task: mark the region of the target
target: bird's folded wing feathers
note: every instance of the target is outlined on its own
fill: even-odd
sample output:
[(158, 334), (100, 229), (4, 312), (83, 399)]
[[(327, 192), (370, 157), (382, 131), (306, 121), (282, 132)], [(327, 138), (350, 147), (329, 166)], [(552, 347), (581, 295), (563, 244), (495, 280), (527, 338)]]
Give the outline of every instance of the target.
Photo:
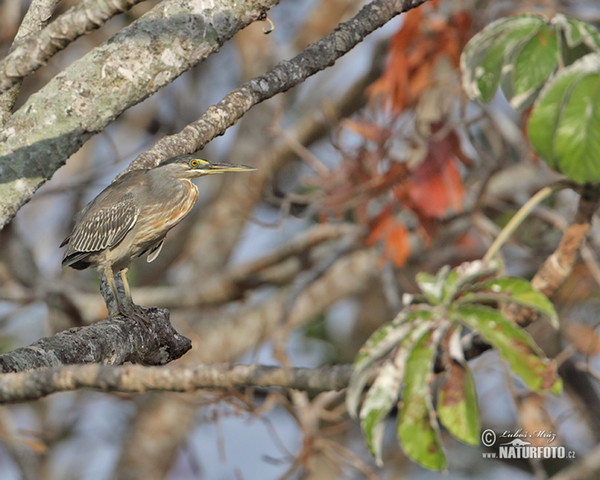
[(126, 198), (123, 201), (105, 208), (100, 208), (87, 218), (82, 219), (71, 236), (69, 242), (69, 249), (73, 251), (84, 252), (93, 252), (116, 246), (134, 226), (139, 215), (139, 211), (132, 199)]

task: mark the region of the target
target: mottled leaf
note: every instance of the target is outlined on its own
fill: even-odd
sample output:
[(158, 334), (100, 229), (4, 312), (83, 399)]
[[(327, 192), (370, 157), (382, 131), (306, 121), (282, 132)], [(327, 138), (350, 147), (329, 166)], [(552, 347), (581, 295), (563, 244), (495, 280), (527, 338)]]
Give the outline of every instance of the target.
[(490, 280), (484, 283), (484, 288), (491, 290), (492, 292), (506, 295), (509, 302), (514, 303), (534, 309), (547, 317), (555, 328), (559, 329), (558, 318), (553, 305), (547, 297), (542, 293), (534, 289), (529, 281), (521, 278), (511, 277), (502, 277), (496, 279)]
[(366, 395), (360, 411), (361, 426), (365, 436), (366, 443), (370, 451), (375, 458), (378, 465), (382, 464), (381, 456), (385, 419), (398, 400), (400, 386), (403, 379), (407, 357), (416, 339), (420, 338), (423, 333), (430, 328), (430, 322), (418, 325), (407, 336), (400, 341), (397, 351), (393, 359), (386, 362), (380, 370), (371, 387)]
[(503, 74), (504, 66), (511, 63), (520, 46), (525, 44), (545, 26), (545, 21), (543, 17), (535, 15), (520, 15), (512, 17), (501, 19), (491, 24), (471, 39), (463, 51), (461, 58), (461, 65), (463, 88), (470, 98), (488, 102), (494, 97)]
[(438, 393), (437, 411), (439, 420), (454, 437), (465, 443), (472, 445), (478, 445), (480, 432), (479, 414), (474, 380), (465, 358), (461, 342), (461, 333), (462, 327), (458, 326), (450, 335), (448, 344), (449, 364), (446, 369), (445, 379)]
[(346, 395), (346, 404), (349, 414), (355, 418), (357, 414), (360, 397), (368, 379), (369, 374), (368, 369), (372, 364), (381, 358), (395, 347), (404, 337), (408, 335), (413, 327), (410, 323), (403, 323), (399, 324), (391, 323), (386, 323), (375, 331), (361, 348), (354, 362), (354, 369)]
[(536, 391), (550, 390), (557, 395), (561, 390), (563, 384), (557, 375), (555, 363), (547, 359), (528, 333), (508, 320), (499, 312), (492, 308), (480, 305), (461, 305), (453, 310), (453, 317), (481, 335), (483, 339), (497, 350), (501, 357), (508, 362), (511, 369), (531, 390)]
[(600, 181), (600, 88), (600, 54), (589, 54), (563, 70), (543, 89), (530, 117), (528, 127), (528, 136), (535, 150), (553, 168), (578, 183), (594, 183)]
[(566, 17), (561, 14), (557, 14), (552, 19), (551, 23), (557, 27), (562, 31), (567, 48), (574, 49), (582, 45), (588, 48), (588, 52), (600, 52), (600, 36), (593, 26), (583, 21)]
[(555, 32), (545, 24), (542, 24), (536, 34), (529, 38), (516, 53), (512, 63), (504, 69), (503, 74), (506, 80), (502, 81), (503, 92), (513, 108), (518, 109), (525, 108), (531, 104), (549, 76), (557, 65), (559, 54)]
[(450, 272), (450, 266), (444, 266), (439, 270), (435, 276), (422, 272), (418, 273), (415, 278), (420, 289), (427, 299), (432, 305), (437, 305), (442, 301), (444, 289), (444, 285), (446, 278)]
[(477, 280), (496, 274), (502, 269), (503, 265), (501, 261), (493, 259), (489, 261), (476, 260), (469, 262), (465, 262), (456, 267), (457, 276), (455, 289), (458, 290), (465, 286), (468, 287)]
[(434, 470), (440, 470), (444, 468), (446, 463), (439, 436), (438, 426), (433, 416), (430, 386), (430, 382), (437, 344), (436, 338), (442, 333), (438, 330), (434, 331), (428, 330), (415, 342), (406, 362), (405, 383), (402, 394), (402, 403), (397, 422), (397, 436), (406, 455), (424, 467)]
[(480, 427), (475, 386), (473, 377), (467, 365), (453, 361), (438, 394), (437, 413), (441, 422), (454, 437), (465, 443), (472, 445), (478, 445), (479, 441)]

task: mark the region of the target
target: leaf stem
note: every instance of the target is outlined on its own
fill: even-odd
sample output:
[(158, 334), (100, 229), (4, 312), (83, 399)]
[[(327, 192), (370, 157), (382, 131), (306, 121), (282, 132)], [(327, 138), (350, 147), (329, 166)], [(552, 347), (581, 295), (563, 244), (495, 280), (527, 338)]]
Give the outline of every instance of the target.
[(565, 188), (573, 187), (573, 183), (569, 181), (560, 181), (545, 187), (540, 190), (527, 201), (510, 220), (497, 237), (489, 248), (483, 258), (484, 261), (490, 261), (498, 252), (515, 231), (533, 210), (544, 200), (552, 194)]

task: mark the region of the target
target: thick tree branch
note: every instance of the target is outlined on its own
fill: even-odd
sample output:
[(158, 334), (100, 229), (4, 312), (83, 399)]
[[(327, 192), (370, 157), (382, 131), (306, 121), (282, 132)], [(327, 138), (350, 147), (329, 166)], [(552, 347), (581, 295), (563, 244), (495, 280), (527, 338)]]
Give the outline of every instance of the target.
[(0, 62), (0, 91), (4, 91), (42, 66), (55, 54), (77, 38), (102, 26), (108, 19), (117, 14), (125, 11), (144, 0), (84, 0), (67, 11), (42, 30), (31, 35), (16, 44), (14, 49)]
[(73, 328), (50, 337), (43, 338), (29, 346), (18, 348), (10, 352), (0, 355), (0, 371), (4, 373), (9, 372), (19, 372), (44, 367), (55, 367), (63, 365), (87, 363), (120, 364), (127, 362), (149, 365), (163, 365), (180, 357), (191, 348), (190, 340), (176, 332), (169, 321), (169, 314), (166, 309), (148, 308), (144, 314), (150, 323), (146, 324), (121, 317), (100, 321), (90, 326)]
[[(32, 0), (28, 10), (25, 15), (13, 42), (9, 55), (17, 49), (21, 40), (31, 38), (45, 26), (52, 15), (59, 0)], [(18, 95), (20, 88), (20, 79), (15, 79), (7, 88), (10, 86), (10, 90), (0, 93), (0, 125), (4, 125), (8, 118)], [(1, 66), (0, 68), (0, 76), (1, 74)]]
[(38, 92), (30, 96), (25, 105), (12, 115), (0, 133), (0, 228), (4, 226), (33, 194), (92, 134), (101, 130), (125, 110), (151, 95), (215, 51), (238, 31), (261, 17), (280, 0), (221, 0), (217, 3), (198, 0), (165, 0), (139, 19), (65, 69)]
[(197, 366), (175, 365), (163, 367), (88, 365), (74, 365), (55, 368), (46, 368), (27, 372), (7, 374), (0, 376), (0, 403), (15, 402), (37, 399), (52, 393), (82, 389), (90, 389), (108, 392), (139, 393), (154, 391), (191, 392), (200, 389), (229, 389), (239, 387), (278, 387), (316, 392), (335, 390), (346, 388), (353, 368), (349, 365), (315, 368), (284, 368), (268, 366), (246, 365), (201, 365)]
[(400, 13), (413, 9), (427, 0), (374, 0), (365, 6), (351, 19), (338, 25), (332, 33), (317, 42), (310, 45), (294, 58), (281, 62), (268, 72), (252, 79), (228, 94), (217, 104), (211, 107), (196, 121), (188, 125), (180, 133), (162, 138), (152, 148), (138, 156), (128, 169), (149, 168), (157, 165), (160, 161), (177, 154), (192, 153), (204, 147), (209, 141), (222, 134), (233, 125), (253, 106), (297, 85), (316, 73), (332, 65), (364, 39), (369, 34), (384, 25)]

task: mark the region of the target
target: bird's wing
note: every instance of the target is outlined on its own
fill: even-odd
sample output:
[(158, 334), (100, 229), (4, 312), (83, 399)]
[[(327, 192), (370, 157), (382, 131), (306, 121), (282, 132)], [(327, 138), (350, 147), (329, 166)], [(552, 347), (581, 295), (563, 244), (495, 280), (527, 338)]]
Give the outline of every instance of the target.
[(90, 214), (85, 213), (68, 240), (69, 244), (69, 251), (84, 252), (94, 252), (113, 247), (123, 240), (126, 234), (132, 229), (136, 222), (139, 214), (139, 210), (134, 201), (132, 196), (127, 195), (118, 203), (102, 208), (96, 209), (92, 209)]

